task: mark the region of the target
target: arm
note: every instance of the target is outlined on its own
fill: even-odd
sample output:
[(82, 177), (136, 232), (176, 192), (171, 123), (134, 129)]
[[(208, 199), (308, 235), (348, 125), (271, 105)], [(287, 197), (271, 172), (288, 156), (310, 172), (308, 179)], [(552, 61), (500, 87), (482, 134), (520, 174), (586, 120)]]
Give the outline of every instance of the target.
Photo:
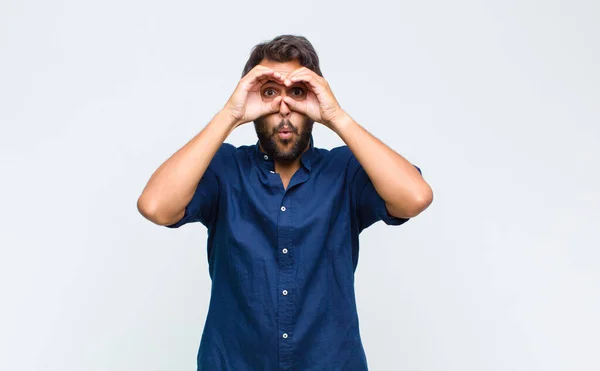
[(197, 186), (220, 146), (235, 127), (235, 123), (227, 112), (221, 110), (203, 130), (162, 164), (152, 175), (137, 202), (137, 208), (144, 217), (153, 222), (160, 225), (168, 225), (174, 223), (183, 217), (186, 205), (190, 202)]
[(357, 123), (348, 114), (341, 114), (330, 123), (329, 127), (339, 135), (355, 156), (371, 180), (377, 192), (385, 202), (389, 213), (398, 218), (411, 218), (417, 216), (431, 204), (433, 199), (433, 193), (431, 188), (423, 178), (418, 170), (412, 164), (399, 154), (383, 143)]
[(259, 117), (279, 111), (282, 98), (278, 97), (270, 102), (262, 102), (260, 95), (260, 86), (270, 79), (282, 80), (280, 74), (269, 68), (257, 65), (240, 80), (235, 90), (224, 107), (202, 131), (168, 159), (154, 172), (137, 201), (138, 211), (147, 219), (157, 224), (167, 226), (177, 222), (185, 216), (186, 207), (195, 195), (197, 188), (212, 160), (227, 137), (235, 128), (243, 124), (254, 120)]
[(297, 102), (289, 97), (283, 99), (291, 108), (308, 116), (315, 121), (323, 124), (336, 132), (347, 145), (367, 174), (379, 196), (385, 201), (387, 211), (392, 215), (398, 218), (410, 218), (416, 216), (429, 206), (433, 199), (433, 194), (431, 189), (414, 166), (400, 155), (369, 133), (357, 123), (342, 109), (334, 96), (328, 83), (325, 79), (306, 67), (302, 67), (289, 74), (284, 82), (287, 87), (298, 81), (303, 82), (310, 90), (305, 101)]

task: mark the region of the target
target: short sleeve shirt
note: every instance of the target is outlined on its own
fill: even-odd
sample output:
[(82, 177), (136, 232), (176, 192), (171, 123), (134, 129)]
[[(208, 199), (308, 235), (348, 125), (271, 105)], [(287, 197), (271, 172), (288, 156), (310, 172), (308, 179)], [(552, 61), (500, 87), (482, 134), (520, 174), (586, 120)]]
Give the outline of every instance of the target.
[(222, 144), (199, 183), (182, 219), (168, 228), (177, 228), (190, 222), (199, 222), (207, 228), (207, 258), (212, 285), (209, 308), (197, 356), (198, 370), (367, 370), (367, 362), (360, 335), (354, 287), (354, 277), (359, 255), (359, 233), (377, 221), (382, 221), (388, 225), (401, 225), (410, 220), (390, 215), (364, 169), (346, 145), (328, 150), (315, 147), (311, 136), (310, 147), (301, 157), (301, 165), (285, 188), (270, 156), (262, 152), (257, 144), (236, 147), (227, 143)]

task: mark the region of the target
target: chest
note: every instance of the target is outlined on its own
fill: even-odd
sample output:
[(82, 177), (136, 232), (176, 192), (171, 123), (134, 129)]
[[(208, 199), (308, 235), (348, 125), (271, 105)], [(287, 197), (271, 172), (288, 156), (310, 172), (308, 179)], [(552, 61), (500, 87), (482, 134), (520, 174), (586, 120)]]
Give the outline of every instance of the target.
[(282, 176), (277, 173), (270, 173), (268, 178), (260, 179), (249, 177), (229, 186), (221, 196), (219, 208), (219, 225), (224, 226), (241, 239), (262, 238), (272, 241), (286, 236), (297, 239), (306, 236), (325, 233), (330, 229), (347, 229), (351, 216), (351, 196), (343, 175), (332, 173), (294, 174), (294, 176)]

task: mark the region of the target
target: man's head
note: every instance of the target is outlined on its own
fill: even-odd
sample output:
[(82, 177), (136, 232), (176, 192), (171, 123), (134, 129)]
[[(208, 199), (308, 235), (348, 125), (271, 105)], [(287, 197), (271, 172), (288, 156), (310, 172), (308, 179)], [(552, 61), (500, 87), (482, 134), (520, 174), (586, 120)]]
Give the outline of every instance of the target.
[[(255, 129), (261, 146), (266, 153), (276, 160), (284, 162), (291, 162), (295, 160), (305, 151), (308, 146), (314, 122), (305, 115), (291, 111), (288, 105), (282, 101), (279, 112), (261, 117), (254, 121)], [(273, 69), (281, 74), (283, 78), (296, 69), (305, 66), (322, 77), (317, 54), (311, 43), (303, 36), (281, 35), (270, 41), (259, 44), (254, 47), (242, 73), (242, 77), (258, 64), (266, 66)], [(295, 99), (301, 100), (306, 99), (307, 88), (303, 83), (299, 82), (287, 87), (273, 81), (269, 81), (260, 88), (261, 98), (265, 101), (269, 101), (280, 95), (287, 95)]]

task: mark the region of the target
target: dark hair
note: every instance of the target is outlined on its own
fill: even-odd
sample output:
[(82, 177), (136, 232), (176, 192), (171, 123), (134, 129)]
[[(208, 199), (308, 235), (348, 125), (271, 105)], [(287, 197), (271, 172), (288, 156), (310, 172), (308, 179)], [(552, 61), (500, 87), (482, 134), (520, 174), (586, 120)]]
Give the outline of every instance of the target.
[(260, 63), (264, 58), (275, 62), (288, 62), (297, 59), (301, 65), (310, 69), (320, 76), (323, 76), (320, 69), (318, 56), (313, 46), (305, 37), (296, 35), (279, 35), (272, 40), (263, 42), (253, 47), (249, 58), (243, 70), (242, 77), (246, 75), (250, 70)]

